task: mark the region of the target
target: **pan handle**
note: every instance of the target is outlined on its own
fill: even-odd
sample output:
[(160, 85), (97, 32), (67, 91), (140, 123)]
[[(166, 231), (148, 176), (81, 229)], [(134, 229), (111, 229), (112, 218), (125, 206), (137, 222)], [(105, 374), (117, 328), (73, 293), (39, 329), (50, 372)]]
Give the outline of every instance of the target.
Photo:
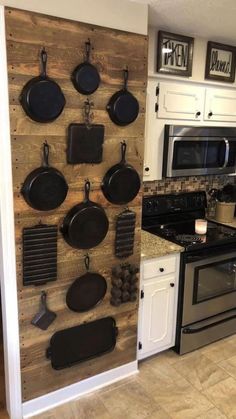
[(90, 258), (88, 253), (87, 255), (86, 253), (84, 261), (86, 270), (89, 271), (90, 262)]
[(88, 179), (85, 183), (84, 191), (85, 193), (85, 197), (84, 202), (88, 202), (89, 200), (90, 186), (90, 182)]
[(89, 38), (88, 37), (88, 41), (85, 42), (85, 50), (86, 62), (90, 62), (90, 57), (91, 47), (91, 43)]
[(46, 78), (47, 76), (46, 72), (47, 60), (47, 53), (44, 47), (41, 51), (41, 55), (40, 53), (41, 59), (41, 65), (42, 67), (41, 72), (41, 76), (42, 78)]
[(121, 142), (121, 162), (119, 163), (124, 164), (125, 164), (126, 161), (125, 158), (127, 145), (125, 141)]
[(49, 146), (46, 140), (43, 145), (43, 165), (44, 167), (48, 167), (49, 165)]
[(128, 77), (129, 75), (128, 67), (127, 67), (123, 70), (124, 82), (124, 90), (127, 90)]

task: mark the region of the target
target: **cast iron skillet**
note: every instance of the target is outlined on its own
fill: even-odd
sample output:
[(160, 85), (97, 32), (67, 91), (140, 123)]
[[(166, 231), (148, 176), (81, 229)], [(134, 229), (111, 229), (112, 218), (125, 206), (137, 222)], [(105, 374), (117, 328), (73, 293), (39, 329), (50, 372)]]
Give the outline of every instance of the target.
[(123, 89), (115, 93), (110, 99), (106, 108), (111, 119), (114, 123), (120, 126), (124, 126), (129, 124), (133, 122), (137, 118), (139, 111), (139, 104), (136, 98), (127, 90), (128, 74), (128, 69), (123, 69), (124, 77), (124, 85)]
[(113, 166), (108, 170), (103, 179), (102, 186), (101, 186), (103, 193), (107, 200), (114, 204), (121, 205), (126, 204), (134, 199), (138, 193), (141, 185), (139, 175), (132, 165), (127, 164), (125, 158), (126, 148), (127, 146), (124, 140), (121, 144), (121, 161), (117, 164)]
[(102, 275), (93, 272), (89, 272), (89, 264), (90, 260), (89, 255), (86, 255), (84, 261), (87, 272), (83, 275), (79, 277), (74, 281), (70, 287), (67, 292), (66, 298), (66, 302), (69, 309), (76, 312), (82, 312), (87, 311), (95, 306), (104, 298), (107, 288), (107, 284), (105, 279)]
[(61, 172), (54, 168), (49, 166), (48, 157), (49, 159), (49, 146), (46, 141), (43, 145), (43, 165), (30, 173), (26, 178), (24, 182), (22, 187), (21, 192), (24, 198), (28, 205), (37, 210), (44, 211), (52, 210), (60, 206), (63, 202), (67, 196), (68, 186), (64, 177)]
[(90, 57), (91, 45), (89, 38), (85, 45), (86, 57), (85, 62), (82, 63), (75, 68), (71, 76), (72, 82), (76, 90), (80, 93), (85, 95), (89, 95), (96, 91), (99, 86), (100, 82), (100, 77), (98, 71), (96, 67), (90, 63)]
[(66, 102), (64, 95), (59, 85), (55, 81), (48, 77), (46, 73), (47, 55), (46, 50), (43, 48), (40, 54), (42, 70), (40, 75), (32, 79), (24, 86), (19, 99), (22, 106), (26, 114), (33, 120), (37, 122), (45, 123), (50, 122), (54, 120), (59, 117), (62, 112)]
[(98, 204), (89, 200), (90, 182), (86, 180), (85, 187), (85, 198), (83, 202), (73, 207), (67, 214), (63, 221), (61, 229), (64, 238), (69, 245), (75, 248), (84, 249), (88, 249), (96, 246), (103, 241), (108, 231), (109, 221), (103, 208)]

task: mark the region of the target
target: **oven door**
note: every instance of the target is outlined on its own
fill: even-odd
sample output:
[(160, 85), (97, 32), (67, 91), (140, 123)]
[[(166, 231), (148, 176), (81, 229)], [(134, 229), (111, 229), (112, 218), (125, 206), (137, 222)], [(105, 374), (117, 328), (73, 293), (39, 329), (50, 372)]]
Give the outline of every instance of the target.
[(231, 150), (233, 144), (235, 143), (223, 137), (197, 137), (169, 137), (169, 144), (167, 168), (167, 176), (170, 177), (192, 175), (201, 175), (214, 174), (233, 173), (235, 170), (235, 153), (233, 160)]
[(184, 282), (183, 309), (182, 326), (188, 325), (203, 319), (205, 319), (236, 307), (236, 250), (235, 252), (204, 258), (200, 255), (189, 256), (186, 261), (185, 269)]

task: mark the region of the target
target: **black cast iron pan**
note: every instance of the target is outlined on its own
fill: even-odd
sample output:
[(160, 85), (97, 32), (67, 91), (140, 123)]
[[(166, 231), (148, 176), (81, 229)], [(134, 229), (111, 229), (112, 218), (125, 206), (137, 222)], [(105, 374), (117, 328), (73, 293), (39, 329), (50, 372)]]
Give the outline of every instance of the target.
[(121, 143), (121, 153), (122, 157), (120, 162), (109, 169), (105, 175), (101, 186), (103, 193), (107, 200), (114, 204), (121, 205), (126, 204), (134, 199), (138, 193), (141, 185), (139, 174), (137, 172), (134, 167), (128, 164), (125, 159), (126, 149), (126, 145), (125, 141)]
[(132, 93), (128, 91), (127, 87), (128, 77), (128, 69), (123, 69), (124, 77), (124, 85), (123, 89), (115, 93), (110, 99), (106, 108), (111, 119), (114, 123), (118, 125), (123, 126), (127, 125), (131, 123), (137, 118), (139, 111), (139, 104), (137, 100)]
[(64, 238), (69, 245), (75, 248), (84, 249), (88, 249), (96, 246), (102, 242), (108, 232), (109, 222), (104, 209), (98, 204), (89, 200), (90, 182), (86, 180), (85, 187), (85, 197), (83, 202), (73, 207), (67, 214), (63, 221), (61, 229)]
[(32, 79), (24, 86), (19, 99), (22, 106), (26, 114), (33, 120), (37, 122), (45, 123), (50, 122), (54, 120), (59, 117), (62, 112), (66, 102), (64, 95), (59, 85), (55, 81), (48, 77), (46, 72), (47, 56), (46, 50), (42, 49), (41, 54), (40, 52), (42, 70), (40, 75)]
[(55, 168), (49, 166), (48, 157), (49, 159), (49, 146), (46, 141), (43, 145), (43, 165), (40, 167), (32, 171), (26, 178), (24, 182), (22, 187), (21, 192), (24, 198), (28, 205), (37, 210), (44, 211), (52, 210), (58, 207), (62, 204), (65, 199), (67, 195), (68, 187), (67, 183), (62, 173)]
[(98, 71), (96, 67), (90, 63), (90, 58), (91, 44), (89, 39), (85, 44), (85, 48), (86, 56), (85, 61), (77, 66), (72, 73), (71, 78), (73, 84), (76, 90), (80, 93), (85, 95), (89, 95), (96, 91), (99, 86), (100, 82), (100, 77)]
[(74, 281), (70, 287), (67, 292), (66, 298), (66, 302), (69, 309), (76, 312), (83, 312), (87, 311), (97, 305), (104, 297), (106, 293), (107, 288), (107, 284), (105, 279), (102, 275), (93, 272), (89, 272), (89, 267), (90, 259), (87, 254), (84, 261), (87, 272), (83, 275), (79, 277)]

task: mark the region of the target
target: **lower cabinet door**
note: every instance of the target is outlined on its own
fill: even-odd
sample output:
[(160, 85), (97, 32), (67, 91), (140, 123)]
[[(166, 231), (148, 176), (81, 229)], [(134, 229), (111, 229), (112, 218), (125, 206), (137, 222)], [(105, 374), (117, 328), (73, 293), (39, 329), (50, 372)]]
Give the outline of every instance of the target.
[(143, 358), (145, 353), (154, 353), (166, 348), (174, 345), (176, 321), (175, 305), (175, 276), (168, 275), (168, 277), (160, 279), (161, 278), (154, 278), (143, 284), (142, 300), (140, 314), (142, 319), (139, 330), (139, 340), (140, 358)]

